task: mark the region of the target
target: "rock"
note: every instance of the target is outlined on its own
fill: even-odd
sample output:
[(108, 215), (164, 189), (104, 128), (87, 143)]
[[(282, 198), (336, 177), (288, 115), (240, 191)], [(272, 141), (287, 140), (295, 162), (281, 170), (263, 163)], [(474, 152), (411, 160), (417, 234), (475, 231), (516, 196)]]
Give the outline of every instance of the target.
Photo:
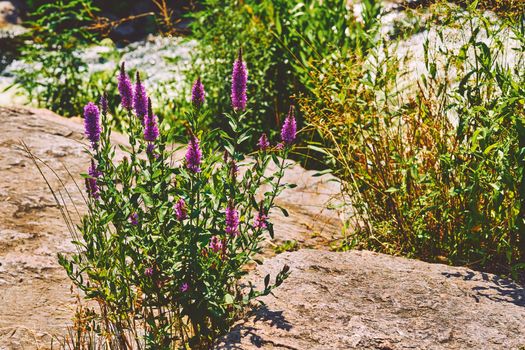
[(274, 277), (285, 263), (291, 267), (291, 275), (272, 295), (262, 298), (264, 305), (236, 325), (228, 335), (224, 337), (216, 349), (433, 349), (522, 349), (525, 345), (525, 288), (491, 274), (473, 271), (468, 269), (429, 263), (364, 251), (350, 251), (342, 253), (313, 250), (302, 250), (295, 252), (282, 254), (266, 260), (251, 277), (261, 281), (268, 272)]
[(0, 27), (4, 27), (10, 24), (19, 24), (21, 23), (19, 7), (17, 2), (13, 1), (0, 1)]

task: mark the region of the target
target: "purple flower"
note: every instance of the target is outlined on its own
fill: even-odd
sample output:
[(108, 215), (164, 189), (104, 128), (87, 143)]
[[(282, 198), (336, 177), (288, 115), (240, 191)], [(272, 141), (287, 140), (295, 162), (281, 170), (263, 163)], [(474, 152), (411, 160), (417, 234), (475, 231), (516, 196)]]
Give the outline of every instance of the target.
[(247, 82), (247, 77), (248, 73), (247, 70), (246, 65), (243, 61), (242, 56), (242, 49), (240, 49), (238, 54), (238, 58), (235, 60), (232, 72), (232, 79), (231, 94), (232, 106), (234, 110), (245, 110), (246, 106), (247, 98), (246, 92)]
[(209, 246), (212, 251), (216, 253), (222, 250), (223, 248), (223, 244), (221, 240), (220, 240), (218, 236), (213, 236), (210, 241), (210, 242)]
[(296, 137), (297, 128), (296, 123), (294, 112), (294, 108), (293, 104), (290, 108), (288, 115), (283, 125), (281, 130), (281, 134), (282, 142), (286, 145), (292, 144)]
[(101, 97), (100, 100), (101, 111), (104, 116), (107, 115), (108, 109), (108, 103), (107, 94), (108, 93), (104, 92)]
[(189, 284), (185, 282), (181, 285), (180, 290), (183, 294), (184, 293), (188, 291), (189, 289)]
[(229, 235), (236, 236), (239, 234), (239, 219), (237, 210), (234, 208), (233, 204), (229, 204), (225, 211), (226, 219), (226, 228), (225, 230)]
[(258, 144), (259, 149), (263, 151), (267, 149), (270, 145), (269, 141), (266, 134), (264, 132), (259, 139)]
[(267, 224), (268, 216), (261, 210), (260, 210), (255, 217), (253, 221), (253, 224), (254, 228), (259, 229), (263, 229), (267, 228)]
[(124, 108), (131, 110), (132, 106), (133, 93), (132, 84), (128, 75), (125, 70), (125, 63), (123, 62), (121, 66), (120, 71), (118, 78), (118, 87), (119, 93), (121, 97), (121, 103)]
[(86, 183), (87, 191), (90, 196), (95, 199), (97, 199), (100, 197), (99, 188), (97, 182), (97, 178), (101, 176), (102, 175), (100, 171), (96, 168), (94, 161), (92, 159), (90, 167), (88, 170), (88, 174), (89, 176), (90, 177), (86, 178)]
[(277, 150), (283, 150), (284, 148), (284, 144), (285, 143), (281, 142), (277, 144), (276, 147)]
[(148, 113), (148, 99), (145, 88), (141, 81), (139, 71), (136, 74), (136, 81), (134, 90), (133, 101), (133, 106), (136, 114), (142, 121)]
[(134, 226), (138, 225), (138, 217), (139, 219), (138, 213), (132, 213), (129, 217), (129, 219), (130, 223)]
[(154, 153), (156, 148), (154, 143), (148, 143), (146, 149), (147, 154), (154, 156), (156, 159), (158, 156), (158, 155)]
[(145, 269), (144, 274), (147, 277), (152, 277), (154, 273), (154, 271), (153, 267), (149, 267)]
[(84, 107), (84, 119), (85, 133), (87, 137), (90, 141), (94, 149), (97, 145), (100, 139), (101, 128), (100, 123), (100, 113), (98, 107), (94, 103), (90, 102)]
[(159, 130), (158, 126), (157, 117), (150, 110), (150, 113), (146, 114), (145, 118), (144, 119), (144, 138), (146, 141), (153, 142), (158, 138), (159, 134)]
[(175, 210), (176, 216), (179, 221), (181, 221), (187, 218), (187, 211), (185, 203), (185, 202), (182, 198), (180, 199), (179, 199), (175, 205)]
[(200, 166), (202, 158), (202, 153), (199, 146), (199, 141), (196, 136), (192, 135), (189, 142), (185, 158), (186, 158), (186, 166), (191, 172), (197, 173), (201, 171)]
[(192, 103), (196, 108), (200, 108), (204, 103), (205, 99), (205, 94), (204, 87), (199, 77), (194, 83), (192, 87)]

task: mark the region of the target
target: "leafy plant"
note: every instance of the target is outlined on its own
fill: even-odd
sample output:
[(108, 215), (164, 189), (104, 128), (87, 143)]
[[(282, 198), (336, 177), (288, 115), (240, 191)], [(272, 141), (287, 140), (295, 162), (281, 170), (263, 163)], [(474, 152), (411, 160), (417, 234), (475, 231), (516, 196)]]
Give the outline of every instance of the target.
[(283, 253), (284, 252), (297, 251), (299, 247), (298, 246), (298, 242), (295, 240), (287, 240), (281, 244), (274, 247), (274, 252), (277, 254)]
[(273, 126), (280, 124), (279, 115), (287, 109), (287, 100), (301, 93), (309, 94), (312, 82), (309, 71), (311, 63), (319, 57), (329, 59), (334, 55), (346, 57), (352, 50), (365, 50), (363, 35), (374, 35), (367, 26), (372, 22), (367, 19), (374, 17), (379, 11), (379, 7), (374, 0), (367, 0), (364, 14), (366, 18), (364, 24), (356, 22), (346, 8), (347, 0), (310, 0), (306, 1), (270, 0), (257, 1), (217, 0), (204, 0), (202, 4), (202, 10), (192, 15), (192, 36), (200, 42), (194, 53), (194, 71), (190, 71), (188, 77), (192, 81), (199, 76), (206, 85), (213, 101), (210, 105), (211, 115), (221, 114), (228, 108), (227, 91), (228, 87), (222, 83), (227, 69), (221, 62), (237, 47), (242, 46), (246, 53), (249, 65), (250, 83), (250, 102), (254, 107), (255, 115), (248, 122), (255, 130), (271, 132)]
[[(26, 43), (21, 49), (20, 60), (24, 63), (23, 67), (14, 72), (16, 78), (15, 83), (31, 101), (35, 101), (39, 106), (47, 108), (61, 115), (72, 116), (89, 100), (100, 94), (102, 90), (96, 90), (89, 74), (87, 65), (81, 56), (81, 50), (90, 44), (95, 43), (96, 36), (90, 31), (89, 26), (98, 10), (90, 0), (73, 0), (71, 1), (58, 1), (42, 5), (30, 15), (33, 20), (28, 22), (30, 30), (27, 34)], [(106, 85), (103, 81), (98, 85)]]
[[(449, 47), (442, 33), (447, 24), (437, 31), (437, 43), (434, 49), (428, 41), (424, 44), (426, 73), (413, 90), (400, 90), (404, 73), (387, 42), (380, 42), (376, 50), (328, 65), (322, 60), (313, 71), (318, 79), (313, 98), (304, 97), (300, 102), (305, 118), (313, 131), (320, 133), (320, 140), (309, 147), (324, 156), (325, 162), (341, 180), (354, 214), (348, 226), (353, 228), (339, 249), (354, 247), (418, 257), (428, 260), (470, 265), (508, 272), (525, 259), (524, 200), (524, 128), (525, 76), (522, 67), (525, 52), (523, 22), (493, 22), (470, 8), (468, 12), (452, 11), (448, 20), (464, 31), (466, 40), (458, 50)], [(505, 63), (509, 53), (501, 38), (515, 37), (512, 49), (514, 61), (512, 65)]]
[[(60, 262), (73, 282), (80, 288), (87, 299), (98, 302), (100, 314), (95, 316), (90, 312), (88, 326), (104, 338), (111, 349), (145, 348), (172, 349), (182, 348), (207, 349), (218, 335), (225, 331), (248, 303), (256, 297), (268, 294), (288, 277), (289, 269), (286, 265), (271, 284), (269, 275), (265, 278), (262, 290), (258, 290), (250, 283), (243, 288), (238, 282), (246, 273), (246, 264), (253, 262), (267, 231), (273, 238), (273, 226), (269, 218), (276, 197), (289, 185), (282, 184), (282, 177), (287, 166), (285, 161), (295, 139), (296, 127), (293, 108), (283, 126), (281, 144), (271, 147), (266, 136), (261, 137), (257, 149), (250, 158), (239, 151), (251, 133), (244, 120), (253, 112), (246, 109), (246, 65), (239, 54), (232, 77), (232, 98), (233, 112), (223, 116), (230, 127), (229, 131), (200, 129), (200, 121), (204, 112), (205, 88), (199, 80), (195, 83), (192, 92), (192, 109), (186, 120), (188, 145), (182, 163), (173, 162), (181, 153), (167, 145), (168, 134), (166, 122), (154, 115), (143, 86), (138, 79), (134, 88), (122, 65), (118, 84), (123, 112), (128, 125), (129, 146), (111, 144), (107, 99), (103, 96), (99, 107), (90, 102), (84, 109), (86, 135), (92, 146), (87, 151), (92, 159), (89, 173), (85, 175), (88, 212), (82, 219), (79, 229), (72, 232), (78, 252), (68, 257), (60, 255)], [(265, 171), (272, 160), (278, 168), (273, 174)]]

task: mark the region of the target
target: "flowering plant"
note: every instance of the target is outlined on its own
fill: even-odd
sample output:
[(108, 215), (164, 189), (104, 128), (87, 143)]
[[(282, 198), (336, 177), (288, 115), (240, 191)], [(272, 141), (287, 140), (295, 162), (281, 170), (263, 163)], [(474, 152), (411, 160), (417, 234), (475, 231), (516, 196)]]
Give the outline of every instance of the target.
[[(122, 64), (118, 80), (122, 109), (127, 116), (129, 146), (119, 146), (124, 156), (117, 162), (117, 149), (110, 141), (111, 129), (107, 127), (108, 101), (103, 96), (98, 106), (90, 102), (84, 109), (85, 132), (90, 144), (88, 151), (92, 159), (88, 172), (85, 176), (88, 210), (79, 227), (81, 236), (74, 241), (79, 251), (71, 257), (60, 256), (60, 261), (73, 281), (85, 294), (87, 298), (98, 302), (102, 320), (97, 327), (99, 332), (109, 338), (114, 348), (158, 348), (165, 349), (181, 347), (209, 348), (216, 337), (227, 329), (238, 314), (253, 298), (268, 294), (288, 276), (288, 266), (284, 267), (272, 283), (267, 275), (262, 290), (258, 290), (250, 283), (244, 286), (239, 283), (249, 264), (255, 261), (267, 233), (273, 237), (273, 228), (269, 216), (279, 192), (290, 186), (280, 183), (287, 166), (285, 160), (296, 138), (296, 125), (292, 107), (282, 129), (282, 142), (272, 147), (266, 135), (261, 136), (253, 154), (249, 158), (239, 151), (241, 144), (250, 141), (250, 132), (243, 126), (249, 112), (246, 108), (246, 65), (240, 51), (233, 68), (231, 93), (233, 113), (224, 116), (231, 130), (199, 131), (199, 117), (205, 109), (205, 89), (199, 78), (192, 88), (193, 111), (187, 118), (187, 146), (181, 163), (176, 161), (179, 151), (168, 146), (165, 124), (154, 114), (151, 102), (138, 73), (134, 87)], [(266, 170), (271, 160), (277, 164), (276, 173), (268, 174)]]

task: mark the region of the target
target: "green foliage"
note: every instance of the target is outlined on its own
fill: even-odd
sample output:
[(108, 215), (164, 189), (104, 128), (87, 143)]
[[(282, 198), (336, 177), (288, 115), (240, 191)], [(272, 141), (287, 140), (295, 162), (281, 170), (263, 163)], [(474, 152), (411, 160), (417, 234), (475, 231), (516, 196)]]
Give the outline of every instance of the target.
[(287, 240), (281, 244), (274, 247), (273, 249), (276, 254), (279, 254), (285, 252), (297, 251), (299, 249), (298, 242), (295, 240)]
[(77, 115), (81, 108), (88, 101), (101, 95), (103, 87), (108, 86), (107, 74), (102, 73), (90, 77), (87, 66), (80, 54), (82, 49), (95, 42), (96, 37), (88, 28), (98, 8), (93, 7), (90, 0), (73, 0), (71, 1), (58, 1), (40, 6), (31, 16), (33, 20), (28, 23), (31, 30), (28, 32), (25, 45), (21, 50), (20, 60), (24, 63), (24, 67), (15, 72), (16, 79), (14, 84), (32, 101), (59, 114), (66, 116)]
[[(469, 13), (452, 11), (448, 20), (463, 31), (467, 40), (459, 49), (450, 48), (441, 31), (437, 30), (438, 45), (434, 48), (427, 41), (424, 46), (427, 73), (410, 90), (399, 90), (404, 73), (387, 42), (381, 42), (367, 55), (357, 55), (350, 61), (343, 60), (329, 65), (319, 62), (315, 71), (318, 81), (313, 98), (304, 98), (300, 102), (304, 115), (312, 130), (321, 136), (321, 141), (309, 146), (324, 157), (325, 162), (342, 181), (354, 214), (347, 226), (356, 228), (337, 249), (362, 248), (458, 264), (468, 264), (495, 269), (512, 266), (525, 259), (525, 136), (524, 128), (525, 74), (522, 68), (525, 54), (524, 22), (494, 23), (471, 9)], [(516, 60), (510, 65), (504, 62), (509, 56), (501, 38), (516, 37), (512, 51)]]
[[(108, 115), (102, 114), (102, 136), (98, 145), (88, 150), (101, 176), (85, 175), (87, 182), (95, 180), (100, 190), (99, 197), (91, 195), (87, 198), (88, 211), (74, 235), (77, 252), (70, 257), (60, 256), (60, 263), (89, 300), (96, 300), (100, 307), (99, 321), (88, 321), (108, 343), (110, 349), (128, 349), (131, 343), (138, 348), (159, 349), (177, 349), (181, 348), (208, 349), (217, 336), (228, 329), (232, 322), (252, 299), (269, 293), (283, 282), (289, 273), (286, 265), (273, 281), (267, 275), (260, 291), (250, 284), (242, 287), (238, 281), (246, 272), (246, 265), (253, 261), (267, 232), (273, 237), (273, 226), (267, 219), (264, 226), (256, 226), (254, 219), (258, 213), (268, 214), (275, 205), (274, 200), (288, 185), (281, 183), (290, 146), (258, 151), (250, 159), (239, 151), (251, 131), (245, 122), (247, 113), (235, 112), (224, 116), (230, 127), (229, 133), (219, 130), (201, 130), (199, 122), (204, 111), (193, 107), (185, 120), (189, 138), (199, 137), (204, 159), (197, 173), (187, 166), (188, 160), (179, 164), (172, 161), (182, 155), (178, 149), (172, 150), (166, 143), (170, 137), (165, 120), (160, 125), (160, 137), (154, 142), (145, 142), (142, 121), (130, 111), (117, 110), (127, 122), (130, 147), (112, 145), (110, 141), (111, 130), (108, 126)], [(226, 207), (235, 207), (240, 221), (238, 234), (228, 233), (225, 212)], [(177, 217), (176, 204), (183, 199), (187, 217)], [(265, 172), (270, 161), (277, 165), (274, 173)], [(214, 249), (212, 242), (216, 237), (222, 248)], [(237, 166), (250, 170), (240, 173)], [(155, 151), (146, 151), (152, 144)], [(126, 156), (117, 157), (117, 152)], [(136, 224), (132, 219), (136, 214)]]
[(218, 115), (229, 108), (229, 82), (223, 79), (230, 73), (230, 63), (236, 58), (231, 53), (238, 47), (243, 47), (248, 62), (250, 101), (254, 107), (254, 117), (247, 122), (256, 130), (269, 132), (273, 125), (280, 125), (279, 115), (286, 111), (288, 99), (299, 93), (309, 93), (313, 83), (309, 69), (313, 60), (324, 58), (330, 59), (333, 55), (346, 57), (350, 52), (368, 50), (366, 36), (376, 35), (370, 29), (380, 9), (374, 0), (365, 1), (364, 23), (359, 23), (347, 12), (345, 0), (309, 0), (305, 1), (273, 0), (254, 1), (220, 0), (206, 0), (202, 2), (203, 9), (192, 16), (195, 20), (192, 25), (193, 37), (199, 41), (199, 45), (194, 55), (194, 71), (189, 74), (191, 81), (200, 75), (207, 88), (207, 93), (214, 102), (210, 106), (213, 115)]

